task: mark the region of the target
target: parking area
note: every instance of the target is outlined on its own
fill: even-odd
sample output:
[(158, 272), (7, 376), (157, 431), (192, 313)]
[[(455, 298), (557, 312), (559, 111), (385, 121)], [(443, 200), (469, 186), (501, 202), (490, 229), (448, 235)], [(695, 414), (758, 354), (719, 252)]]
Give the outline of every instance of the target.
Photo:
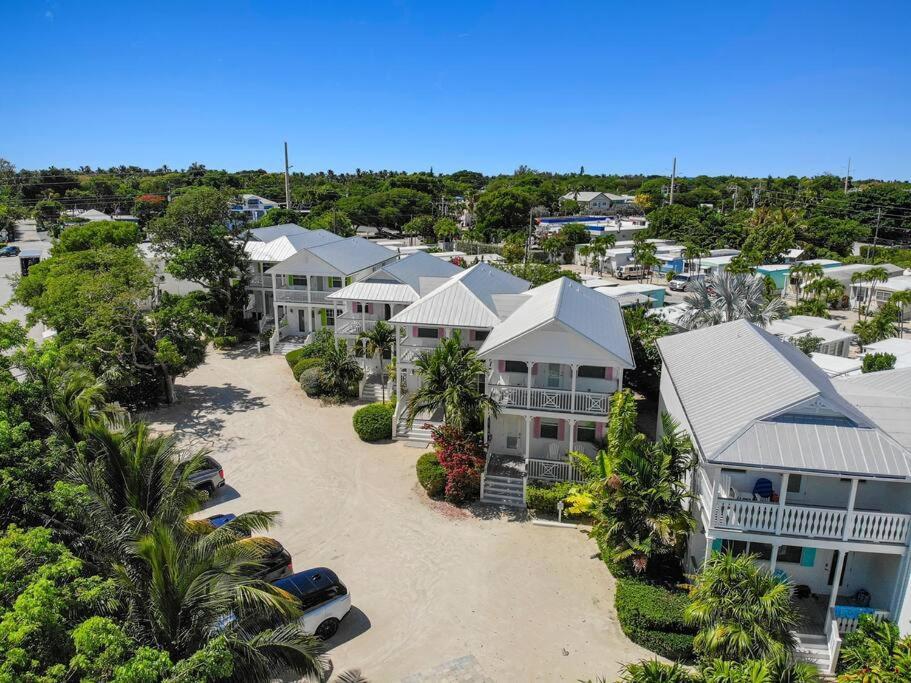
[(350, 588), (354, 608), (329, 646), (336, 672), (356, 667), (374, 681), (574, 681), (602, 675), (612, 680), (624, 663), (650, 655), (623, 637), (613, 610), (614, 581), (597, 555), (596, 545), (580, 530), (544, 527), (489, 509), (463, 510), (429, 501), (415, 482), (414, 463), (422, 451), (396, 443), (373, 445), (361, 443), (351, 429), (352, 406), (324, 407), (302, 395), (281, 357), (212, 352), (204, 365), (179, 381), (180, 403), (149, 416), (158, 428), (178, 428), (191, 445), (209, 448), (224, 467), (227, 485), (217, 493), (205, 514), (261, 509), (281, 511), (282, 517), (273, 534), (292, 554), (296, 571), (315, 566), (332, 567)]

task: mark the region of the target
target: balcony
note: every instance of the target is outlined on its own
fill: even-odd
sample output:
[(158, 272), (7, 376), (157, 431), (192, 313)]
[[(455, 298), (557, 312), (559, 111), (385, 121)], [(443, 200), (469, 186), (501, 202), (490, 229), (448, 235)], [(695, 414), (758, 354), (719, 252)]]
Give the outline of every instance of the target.
[(515, 408), (548, 412), (560, 412), (598, 416), (607, 416), (611, 394), (583, 391), (577, 391), (573, 402), (573, 392), (562, 390), (488, 384), (489, 395), (503, 408)]
[(362, 332), (372, 329), (378, 321), (374, 319), (362, 319), (360, 314), (346, 314), (336, 318), (335, 327), (335, 331), (337, 335), (346, 336), (357, 336)]
[(303, 304), (307, 303), (322, 304), (327, 302), (327, 297), (330, 291), (322, 290), (309, 290), (305, 287), (289, 286), (284, 286), (276, 289), (276, 301), (283, 303), (294, 303)]
[(702, 505), (710, 516), (710, 524), (713, 529), (830, 540), (903, 545), (907, 543), (911, 526), (911, 515), (858, 509), (841, 508), (818, 505), (794, 505), (786, 503), (745, 500), (730, 497), (730, 481), (713, 481), (703, 469), (699, 469), (699, 485)]
[(257, 287), (272, 288), (272, 275), (264, 274), (251, 274), (249, 281), (249, 285), (253, 287)]

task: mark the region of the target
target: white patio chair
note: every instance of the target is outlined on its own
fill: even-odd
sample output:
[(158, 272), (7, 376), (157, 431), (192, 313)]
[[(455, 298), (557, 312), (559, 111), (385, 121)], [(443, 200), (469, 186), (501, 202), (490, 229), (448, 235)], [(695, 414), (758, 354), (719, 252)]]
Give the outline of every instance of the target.
[(549, 459), (554, 460), (559, 460), (563, 459), (564, 454), (563, 450), (564, 448), (563, 444), (559, 443), (549, 444), (548, 451), (549, 455)]

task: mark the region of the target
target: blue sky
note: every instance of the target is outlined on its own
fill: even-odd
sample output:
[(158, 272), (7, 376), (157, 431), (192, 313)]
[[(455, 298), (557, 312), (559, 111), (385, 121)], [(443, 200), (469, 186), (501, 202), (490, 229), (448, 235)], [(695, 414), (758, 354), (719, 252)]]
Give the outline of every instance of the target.
[(673, 155), (681, 174), (843, 174), (850, 155), (856, 177), (908, 178), (911, 155), (911, 2), (582, 2), (258, 2), (3, 1), (0, 5), (0, 34), (7, 63), (0, 105), (0, 155), (20, 167), (132, 164), (181, 168), (196, 160), (211, 168), (281, 168), (283, 140), (288, 140), (296, 170), (367, 169), (511, 171), (520, 164), (557, 171), (669, 173)]

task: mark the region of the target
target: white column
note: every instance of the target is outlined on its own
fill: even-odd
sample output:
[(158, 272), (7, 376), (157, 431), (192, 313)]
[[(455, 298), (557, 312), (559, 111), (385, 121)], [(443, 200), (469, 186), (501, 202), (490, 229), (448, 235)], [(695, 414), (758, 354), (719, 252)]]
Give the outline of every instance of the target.
[(842, 537), (843, 540), (847, 540), (852, 529), (855, 515), (854, 510), (859, 480), (855, 476), (852, 480), (847, 509)]
[(779, 548), (779, 544), (773, 544), (772, 547), (769, 570), (773, 575), (776, 569), (777, 561), (777, 556)]
[(785, 472), (782, 476), (781, 489), (779, 493), (779, 497), (775, 533), (780, 535), (783, 522), (789, 477), (789, 472)]
[(708, 561), (711, 557), (712, 551), (712, 546), (715, 539), (709, 536), (705, 536), (706, 543), (704, 555), (704, 563)]
[(307, 302), (311, 304), (311, 276), (307, 274), (306, 278), (307, 284)]
[(530, 362), (526, 362), (527, 370), (527, 395), (525, 405), (526, 408), (531, 407), (532, 403), (532, 372), (534, 364)]
[(576, 411), (576, 388), (577, 378), (578, 364), (571, 364), (571, 405), (570, 409), (572, 413)]
[(362, 324), (361, 331), (366, 331), (365, 320), (366, 322), (366, 302), (361, 302), (362, 314)]
[(566, 420), (569, 430), (569, 434), (568, 451), (572, 451), (574, 446), (574, 437), (575, 425), (576, 421), (573, 419), (568, 419)]
[(525, 459), (527, 463), (530, 458), (530, 450), (531, 428), (531, 416), (525, 415), (526, 427), (525, 452)]
[(832, 592), (830, 598), (828, 607), (831, 609), (835, 606), (837, 600), (838, 592), (840, 588), (841, 575), (846, 557), (848, 551), (838, 551), (838, 559), (836, 564), (832, 587)]
[(273, 275), (272, 278), (273, 307), (274, 311), (274, 327), (277, 333), (279, 329), (278, 306), (277, 294), (275, 282), (276, 282), (277, 275)]
[(488, 412), (486, 406), (483, 410), (483, 417), (482, 415), (483, 423), (483, 443), (485, 450), (487, 450), (488, 434)]

